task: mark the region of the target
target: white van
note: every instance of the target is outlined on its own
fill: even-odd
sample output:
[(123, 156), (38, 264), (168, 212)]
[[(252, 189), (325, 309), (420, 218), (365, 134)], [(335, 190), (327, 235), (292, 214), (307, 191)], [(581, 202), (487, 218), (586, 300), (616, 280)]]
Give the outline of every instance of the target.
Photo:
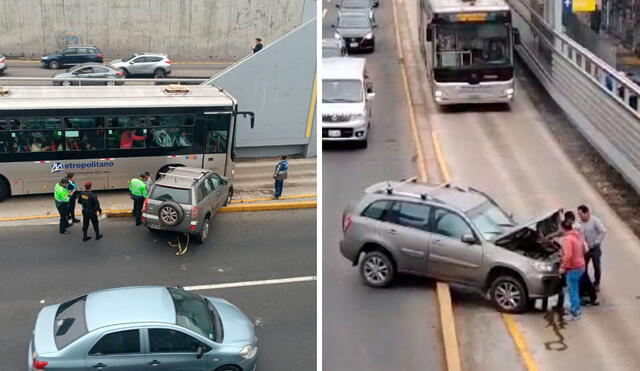
[(322, 101), (322, 133), (323, 141), (356, 141), (362, 148), (366, 148), (368, 135), (372, 119), (370, 102), (374, 97), (373, 87), (366, 73), (365, 58), (335, 57), (323, 59), (323, 73), (322, 82), (323, 86)]

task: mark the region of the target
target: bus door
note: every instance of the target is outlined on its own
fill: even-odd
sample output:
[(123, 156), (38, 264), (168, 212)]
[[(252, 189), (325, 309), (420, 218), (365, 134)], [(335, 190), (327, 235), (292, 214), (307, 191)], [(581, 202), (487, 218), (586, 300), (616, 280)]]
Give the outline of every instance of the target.
[(204, 116), (205, 121), (203, 137), (205, 142), (202, 167), (208, 169), (218, 172), (220, 174), (226, 175), (227, 164), (230, 160), (227, 155), (230, 144), (230, 134), (231, 120), (233, 116), (232, 112), (205, 112)]

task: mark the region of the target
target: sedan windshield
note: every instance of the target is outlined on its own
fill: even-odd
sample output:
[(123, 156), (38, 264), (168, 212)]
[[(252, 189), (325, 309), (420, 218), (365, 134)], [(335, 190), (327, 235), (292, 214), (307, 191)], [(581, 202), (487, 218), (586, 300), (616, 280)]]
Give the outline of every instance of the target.
[(361, 81), (357, 80), (323, 80), (323, 90), (322, 97), (323, 95), (322, 103), (358, 103), (363, 101), (363, 86)]
[(504, 233), (511, 227), (516, 226), (513, 221), (505, 212), (492, 202), (486, 200), (486, 202), (466, 213), (469, 218), (486, 240), (492, 241)]
[(196, 332), (209, 339), (215, 341), (216, 337), (216, 332), (215, 321), (207, 307), (207, 305), (202, 297), (185, 291), (173, 288), (168, 288), (173, 300), (176, 312), (176, 324), (183, 327)]
[(343, 16), (339, 18), (337, 28), (370, 28), (370, 22), (369, 18), (366, 14), (358, 15)]

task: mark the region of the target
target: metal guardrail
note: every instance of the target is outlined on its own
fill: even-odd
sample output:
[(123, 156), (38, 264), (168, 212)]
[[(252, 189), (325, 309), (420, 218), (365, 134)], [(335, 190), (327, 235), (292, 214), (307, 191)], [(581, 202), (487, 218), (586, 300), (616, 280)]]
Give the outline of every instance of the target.
[(125, 85), (129, 83), (145, 83), (152, 82), (160, 85), (164, 84), (177, 83), (177, 84), (184, 83), (191, 85), (192, 84), (199, 84), (209, 79), (203, 78), (126, 78), (122, 79), (104, 78), (73, 78), (63, 79), (48, 77), (6, 77), (0, 76), (0, 86), (5, 82), (13, 81), (20, 82), (35, 82), (39, 81), (48, 82), (56, 82), (69, 81), (76, 82), (81, 86), (83, 82), (90, 82), (92, 86), (97, 82), (104, 82), (106, 86), (107, 82), (116, 82), (119, 86), (121, 81)]
[(508, 0), (513, 10), (513, 24), (520, 32), (521, 45), (517, 47), (517, 51), (544, 87), (573, 123), (610, 164), (640, 193), (640, 101), (640, 87), (567, 36), (552, 29), (528, 2), (531, 0)]

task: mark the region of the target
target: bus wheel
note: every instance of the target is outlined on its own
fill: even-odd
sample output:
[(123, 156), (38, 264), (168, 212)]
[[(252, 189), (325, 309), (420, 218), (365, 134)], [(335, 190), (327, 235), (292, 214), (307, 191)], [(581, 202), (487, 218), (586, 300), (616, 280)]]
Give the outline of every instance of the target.
[(0, 201), (4, 200), (10, 196), (10, 189), (8, 181), (4, 178), (5, 177), (0, 176)]

